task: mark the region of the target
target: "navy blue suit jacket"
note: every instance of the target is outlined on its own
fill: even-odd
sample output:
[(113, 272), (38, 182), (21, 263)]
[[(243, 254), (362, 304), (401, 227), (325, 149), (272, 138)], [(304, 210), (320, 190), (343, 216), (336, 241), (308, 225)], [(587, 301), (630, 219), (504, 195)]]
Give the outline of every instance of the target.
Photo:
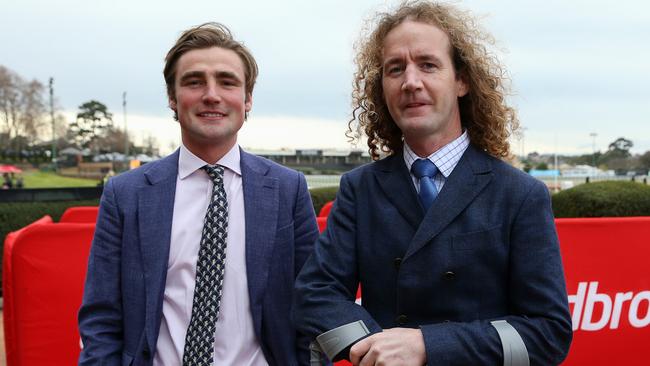
[[(163, 297), (167, 272), (174, 200), (178, 168), (178, 150), (170, 156), (110, 179), (104, 189), (94, 238), (90, 254), (85, 289), (79, 316), (79, 327), (84, 346), (79, 363), (85, 365), (152, 365), (161, 321)], [(307, 364), (308, 339), (298, 337), (289, 320), (292, 291), (295, 277), (311, 251), (318, 234), (313, 208), (304, 177), (299, 173), (242, 151), (241, 164), (246, 226), (246, 263), (251, 311), (255, 332), (269, 365), (288, 365)]]
[[(314, 252), (307, 261), (296, 281), (294, 320), (299, 331), (311, 338), (327, 330), (361, 319), (373, 333), (395, 327), (419, 327), (423, 333), (428, 365), (503, 365), (502, 345), (490, 320), (505, 319), (518, 331), (526, 345), (532, 364), (555, 365), (565, 358), (571, 341), (572, 331), (559, 247), (547, 188), (539, 181), (470, 145), (448, 179), (428, 212), (423, 212), (414, 186), (401, 153), (359, 168), (344, 175), (326, 230), (316, 243)], [(358, 283), (362, 287), (362, 307), (354, 303)]]

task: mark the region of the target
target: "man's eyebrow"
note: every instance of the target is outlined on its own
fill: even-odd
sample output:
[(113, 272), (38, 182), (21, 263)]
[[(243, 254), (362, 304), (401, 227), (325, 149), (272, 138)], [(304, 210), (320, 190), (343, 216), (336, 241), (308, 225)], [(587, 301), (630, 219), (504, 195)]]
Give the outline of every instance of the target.
[(201, 71), (190, 71), (183, 74), (182, 74), (180, 79), (181, 81), (196, 77), (204, 77), (205, 75), (205, 73)]
[(241, 80), (236, 73), (228, 71), (220, 71), (216, 73), (216, 77), (219, 79), (233, 79), (238, 81), (241, 82)]
[(390, 57), (384, 61), (382, 66), (397, 64), (401, 62), (402, 60), (402, 58), (398, 56), (392, 56), (394, 57)]
[[(417, 55), (413, 58), (418, 62), (427, 61), (431, 61), (435, 63), (441, 63), (441, 59), (435, 55), (427, 53), (428, 54), (423, 54)], [(394, 57), (390, 57), (384, 61), (382, 66), (392, 65), (397, 64), (402, 62), (402, 57), (400, 56), (392, 56)]]
[(416, 61), (431, 61), (435, 63), (441, 63), (441, 59), (435, 55), (433, 54), (419, 54), (421, 55), (417, 55), (415, 58)]

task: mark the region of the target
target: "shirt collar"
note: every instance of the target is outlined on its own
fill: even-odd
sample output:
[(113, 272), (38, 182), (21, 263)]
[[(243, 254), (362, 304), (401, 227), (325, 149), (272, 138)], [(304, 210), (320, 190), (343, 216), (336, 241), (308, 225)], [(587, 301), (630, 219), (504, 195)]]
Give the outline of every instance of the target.
[[(178, 170), (179, 178), (183, 180), (197, 170), (209, 164), (194, 154), (181, 143), (179, 155)], [(232, 171), (238, 175), (241, 175), (240, 158), (240, 151), (238, 143), (233, 145), (233, 146), (216, 164), (224, 167)]]
[[(469, 145), (469, 138), (466, 129), (459, 137), (447, 144), (430, 155), (427, 158), (435, 164), (441, 174), (446, 178), (450, 175)], [(417, 154), (415, 154), (409, 146), (405, 143), (403, 149), (404, 153), (403, 155), (409, 172), (414, 161), (420, 158)]]

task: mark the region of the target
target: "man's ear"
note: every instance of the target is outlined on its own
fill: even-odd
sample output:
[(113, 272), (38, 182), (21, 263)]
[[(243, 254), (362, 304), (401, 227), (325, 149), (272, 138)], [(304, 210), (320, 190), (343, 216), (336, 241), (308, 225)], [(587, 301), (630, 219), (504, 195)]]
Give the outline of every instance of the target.
[(250, 93), (246, 93), (245, 102), (245, 111), (249, 113), (252, 108), (253, 101), (252, 94)]
[(177, 107), (176, 100), (171, 97), (168, 97), (168, 102), (169, 108), (176, 112), (177, 111)]
[(469, 91), (469, 85), (465, 71), (464, 70), (457, 73), (456, 81), (457, 91), (457, 97), (460, 98), (466, 95)]

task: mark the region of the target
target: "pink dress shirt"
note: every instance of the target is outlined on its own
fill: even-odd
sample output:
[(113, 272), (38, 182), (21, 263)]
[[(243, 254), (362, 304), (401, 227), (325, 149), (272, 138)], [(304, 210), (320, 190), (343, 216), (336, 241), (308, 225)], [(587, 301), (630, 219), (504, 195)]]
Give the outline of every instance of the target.
[[(211, 197), (212, 183), (206, 172), (201, 169), (206, 163), (181, 145), (180, 149), (167, 276), (164, 292), (162, 318), (153, 366), (162, 366), (181, 365), (187, 328), (190, 322), (195, 282), (195, 273), (204, 217)], [(239, 146), (236, 144), (217, 164), (224, 166), (224, 183), (228, 201), (228, 228), (225, 275), (220, 310), (215, 332), (214, 357), (214, 365), (268, 366), (255, 334), (249, 303), (245, 256), (245, 222)]]

